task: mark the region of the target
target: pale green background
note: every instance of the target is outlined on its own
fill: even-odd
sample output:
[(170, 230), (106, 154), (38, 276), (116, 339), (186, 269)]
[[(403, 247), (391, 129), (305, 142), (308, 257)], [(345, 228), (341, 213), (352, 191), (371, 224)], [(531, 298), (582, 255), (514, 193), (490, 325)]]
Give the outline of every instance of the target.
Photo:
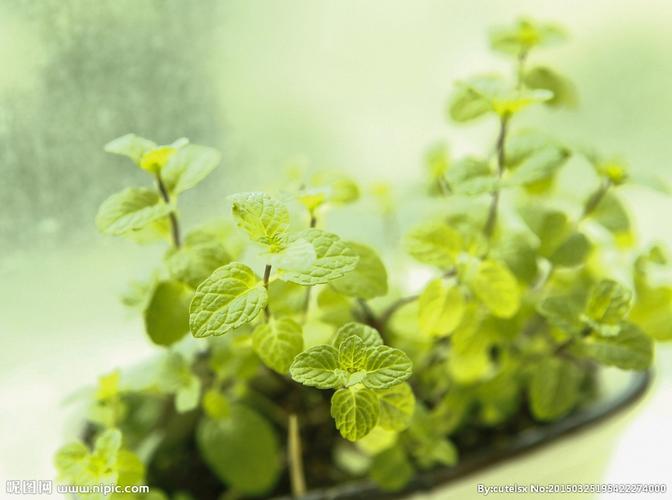
[[(158, 248), (141, 248), (97, 235), (92, 221), (103, 197), (128, 184), (146, 182), (141, 171), (102, 152), (103, 143), (130, 130), (165, 143), (181, 136), (222, 149), (225, 161), (208, 184), (185, 196), (182, 213), (188, 225), (206, 210), (218, 211), (229, 193), (275, 185), (289, 160), (308, 157), (312, 166), (345, 169), (365, 182), (390, 181), (400, 194), (420, 187), (421, 158), (428, 145), (445, 138), (457, 154), (491, 148), (494, 124), (486, 122), (460, 129), (445, 122), (443, 109), (453, 81), (476, 71), (509, 68), (503, 60), (488, 53), (485, 31), (489, 26), (507, 23), (520, 14), (559, 21), (571, 32), (570, 44), (538, 54), (535, 60), (551, 63), (573, 78), (580, 90), (581, 107), (573, 112), (529, 112), (521, 121), (540, 123), (559, 137), (625, 156), (639, 173), (668, 175), (672, 73), (672, 3), (666, 0), (515, 1), (196, 0), (10, 0), (0, 3), (0, 287), (0, 386), (2, 443), (0, 455), (0, 479), (51, 477), (51, 453), (74, 428), (71, 424), (77, 406), (61, 404), (65, 397), (104, 371), (141, 359), (152, 351), (141, 332), (139, 319), (123, 310), (116, 299), (130, 277), (143, 277), (144, 269), (161, 254)], [(670, 400), (660, 391), (650, 404), (608, 436), (620, 447), (607, 456), (584, 446), (583, 452), (605, 460), (607, 478), (625, 480), (625, 472), (661, 479), (660, 454), (670, 449)], [(669, 200), (645, 189), (625, 189), (644, 238), (672, 241)], [(661, 357), (661, 388), (670, 388), (669, 352)], [(550, 457), (543, 469), (573, 460), (568, 450)], [(346, 237), (368, 235), (367, 226), (345, 227)]]

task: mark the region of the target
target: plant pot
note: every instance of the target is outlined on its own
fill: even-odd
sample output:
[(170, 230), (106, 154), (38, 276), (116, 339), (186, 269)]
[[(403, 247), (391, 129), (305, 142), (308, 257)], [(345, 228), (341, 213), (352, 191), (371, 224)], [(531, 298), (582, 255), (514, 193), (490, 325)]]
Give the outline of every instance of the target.
[[(651, 383), (651, 372), (636, 372), (627, 374), (628, 379), (616, 393), (598, 399), (591, 404), (579, 409), (562, 419), (548, 424), (541, 424), (512, 435), (507, 441), (475, 449), (460, 457), (460, 463), (454, 467), (443, 467), (419, 473), (404, 490), (392, 493), (382, 491), (369, 481), (357, 481), (329, 488), (313, 490), (302, 499), (309, 500), (384, 499), (402, 498), (415, 493), (426, 492), (448, 485), (475, 473), (481, 472), (496, 465), (545, 446), (576, 433), (584, 432), (630, 407), (642, 398)], [(276, 500), (291, 500), (290, 496), (276, 497)], [(475, 493), (477, 487), (470, 485)], [(534, 479), (531, 473), (529, 479)], [(454, 498), (464, 498), (462, 495)]]

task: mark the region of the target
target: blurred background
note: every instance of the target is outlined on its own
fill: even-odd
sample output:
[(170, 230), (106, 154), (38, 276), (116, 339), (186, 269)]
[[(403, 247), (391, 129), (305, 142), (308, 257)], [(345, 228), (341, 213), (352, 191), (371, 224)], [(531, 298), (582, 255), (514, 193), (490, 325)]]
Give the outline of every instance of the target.
[[(279, 183), (287, 166), (299, 163), (314, 168), (341, 169), (364, 183), (389, 182), (400, 197), (422, 184), (423, 155), (435, 141), (446, 140), (457, 155), (491, 148), (496, 126), (487, 120), (459, 128), (446, 121), (444, 109), (454, 81), (478, 71), (509, 70), (508, 62), (488, 52), (487, 30), (523, 15), (564, 24), (571, 36), (569, 43), (534, 54), (533, 61), (545, 62), (573, 79), (579, 90), (580, 106), (572, 111), (532, 110), (520, 118), (573, 143), (593, 145), (607, 154), (623, 155), (638, 174), (671, 178), (669, 126), (672, 115), (671, 3), (667, 0), (563, 0), (417, 0), (409, 2), (338, 0), (202, 0), (194, 3), (175, 0), (10, 0), (0, 3), (0, 186), (0, 327), (1, 479), (52, 478), (51, 454), (78, 429), (68, 399), (100, 374), (144, 358), (153, 351), (142, 332), (141, 319), (123, 309), (118, 299), (130, 279), (146, 277), (162, 250), (99, 236), (93, 222), (98, 205), (108, 195), (130, 184), (147, 184), (146, 175), (129, 162), (102, 153), (104, 143), (130, 131), (165, 144), (185, 135), (193, 142), (216, 147), (223, 152), (223, 165), (195, 192), (186, 193), (181, 206), (186, 226), (224, 207), (224, 197), (236, 191), (260, 189)], [(672, 445), (670, 432), (672, 372), (671, 349), (659, 348), (657, 387), (624, 425), (611, 433), (615, 443), (600, 474), (612, 480), (664, 479), (661, 454)], [(670, 200), (655, 191), (633, 187), (623, 190), (639, 228), (639, 241), (662, 240), (672, 244)], [(343, 230), (346, 237), (376, 238), (364, 225)]]

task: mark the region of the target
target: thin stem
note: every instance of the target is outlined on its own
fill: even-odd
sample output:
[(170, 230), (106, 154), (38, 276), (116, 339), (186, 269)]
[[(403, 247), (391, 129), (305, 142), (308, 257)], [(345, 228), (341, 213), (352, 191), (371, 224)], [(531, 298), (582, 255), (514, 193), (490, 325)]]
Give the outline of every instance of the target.
[[(169, 214), (169, 218), (171, 226), (171, 230), (173, 245), (177, 248), (181, 247), (181, 242), (180, 229), (178, 219), (174, 208)], [(170, 196), (166, 187), (161, 177), (159, 172), (156, 172), (156, 178), (159, 192), (166, 205), (171, 203)]]
[[(496, 145), (497, 155), (497, 176), (498, 180), (502, 178), (505, 167), (505, 143), (510, 115), (504, 114), (500, 120), (500, 127)], [(496, 224), (498, 209), (500, 194), (499, 187), (496, 187), (492, 194), (492, 198), (486, 222), (483, 231), (486, 237), (490, 239), (494, 231)]]
[[(305, 295), (303, 307), (303, 313), (304, 323), (307, 318), (311, 299), (312, 290), (312, 286), (308, 286)], [(317, 224), (317, 218), (315, 213), (311, 209), (310, 214), (310, 223), (309, 228), (315, 228)]]
[[(266, 264), (264, 272), (263, 281), (263, 285), (268, 294), (269, 283), (272, 266), (270, 264)], [(271, 316), (268, 300), (264, 309), (265, 317), (268, 322)]]
[(517, 60), (516, 76), (517, 78), (517, 89), (522, 89), (524, 82), (524, 72), (526, 60), (527, 60), (528, 52), (527, 50), (524, 50), (519, 53)]
[(290, 479), (292, 494), (296, 498), (306, 495), (306, 485), (303, 465), (302, 448), (298, 418), (296, 414), (290, 414), (289, 418), (288, 441), (288, 460), (290, 472)]

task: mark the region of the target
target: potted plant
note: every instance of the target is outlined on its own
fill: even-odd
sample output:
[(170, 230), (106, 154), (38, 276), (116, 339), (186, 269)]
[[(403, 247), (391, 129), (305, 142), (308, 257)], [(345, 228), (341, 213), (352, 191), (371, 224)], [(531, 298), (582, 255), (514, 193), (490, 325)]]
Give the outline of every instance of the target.
[[(374, 498), (435, 484), (554, 437), (600, 417), (638, 396), (647, 380), (643, 375), (610, 405), (596, 407), (597, 376), (603, 365), (644, 373), (651, 365), (655, 340), (670, 339), (672, 287), (653, 278), (668, 263), (663, 247), (638, 248), (619, 187), (633, 180), (624, 162), (573, 147), (536, 130), (516, 128), (517, 115), (532, 106), (573, 106), (577, 97), (572, 83), (553, 69), (528, 61), (531, 54), (566, 38), (557, 25), (524, 19), (490, 34), (491, 48), (513, 60), (513, 77), (485, 74), (459, 82), (447, 108), (450, 119), (460, 124), (483, 118), (498, 123), (494, 151), (481, 157), (451, 158), (443, 144), (427, 154), (429, 202), (400, 244), (377, 249), (329, 231), (325, 214), (361, 197), (357, 183), (340, 173), (322, 173), (292, 181), (279, 193), (249, 192), (229, 195), (231, 213), (185, 232), (178, 210), (180, 195), (199, 184), (221, 161), (217, 151), (181, 139), (164, 147), (130, 133), (106, 145), (107, 152), (128, 157), (152, 179), (153, 187), (131, 187), (103, 201), (95, 222), (102, 233), (167, 244), (166, 255), (150, 279), (134, 285), (123, 301), (141, 312), (148, 338), (160, 348), (156, 359), (129, 371), (112, 371), (100, 377), (81, 441), (65, 445), (54, 457), (60, 480), (72, 485), (112, 484), (118, 488), (112, 497), (204, 499), (249, 497)], [(408, 266), (386, 267), (394, 251), (407, 256), (429, 277), (417, 294), (401, 287)], [(587, 173), (584, 185), (563, 189), (561, 180), (567, 165)], [(377, 199), (386, 219), (397, 209), (384, 189), (377, 189)], [(149, 494), (131, 487), (150, 484)]]

